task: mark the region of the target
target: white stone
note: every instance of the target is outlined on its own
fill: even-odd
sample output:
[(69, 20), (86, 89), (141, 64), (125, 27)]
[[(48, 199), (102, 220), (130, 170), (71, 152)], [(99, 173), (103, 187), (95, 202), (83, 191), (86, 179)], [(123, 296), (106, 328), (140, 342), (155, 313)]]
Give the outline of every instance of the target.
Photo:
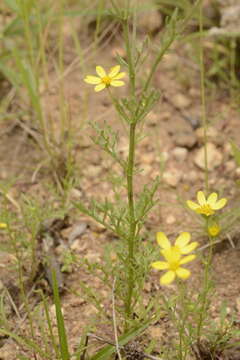
[(172, 187), (176, 187), (182, 178), (182, 174), (179, 170), (175, 169), (171, 169), (171, 170), (164, 172), (163, 177), (164, 182), (167, 184)]
[(182, 147), (176, 147), (172, 150), (172, 154), (177, 161), (184, 162), (182, 161), (186, 160), (186, 158), (188, 154), (188, 150), (186, 148)]
[[(208, 143), (207, 146), (207, 154), (208, 170), (211, 171), (220, 166), (223, 160), (223, 156), (222, 154), (216, 147), (213, 143)], [(205, 167), (205, 150), (203, 145), (196, 153), (195, 156), (194, 160), (194, 164), (204, 171)]]

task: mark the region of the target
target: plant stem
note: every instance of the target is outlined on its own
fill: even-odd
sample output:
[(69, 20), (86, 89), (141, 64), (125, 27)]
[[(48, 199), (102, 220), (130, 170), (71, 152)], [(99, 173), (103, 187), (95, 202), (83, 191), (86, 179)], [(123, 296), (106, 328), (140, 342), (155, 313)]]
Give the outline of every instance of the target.
[(126, 315), (130, 318), (132, 314), (132, 307), (131, 309), (133, 291), (134, 275), (134, 261), (135, 239), (136, 228), (135, 209), (134, 205), (133, 184), (133, 177), (135, 157), (135, 137), (136, 123), (131, 123), (130, 126), (129, 150), (127, 170), (127, 186), (128, 196), (129, 218), (129, 223), (130, 225), (128, 241), (128, 286), (126, 302)]
[(201, 87), (201, 94), (202, 116), (202, 122), (204, 130), (204, 151), (205, 183), (205, 188), (207, 194), (209, 189), (208, 178), (208, 163), (207, 144), (208, 140), (207, 131), (207, 126), (206, 107), (205, 86), (205, 75), (204, 60), (203, 39), (203, 0), (200, 1), (199, 14), (199, 21), (200, 43), (200, 75), (201, 81), (200, 79)]

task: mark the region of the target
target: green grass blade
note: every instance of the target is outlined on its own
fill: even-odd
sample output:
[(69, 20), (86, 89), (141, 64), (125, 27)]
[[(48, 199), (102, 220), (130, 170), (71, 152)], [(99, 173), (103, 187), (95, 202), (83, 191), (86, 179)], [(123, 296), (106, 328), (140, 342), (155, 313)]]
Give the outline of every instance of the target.
[(63, 316), (62, 314), (61, 307), (60, 299), (57, 281), (56, 277), (56, 273), (53, 268), (52, 271), (53, 290), (54, 300), (54, 301), (56, 313), (59, 341), (60, 345), (61, 357), (62, 360), (69, 360), (70, 358), (66, 333)]

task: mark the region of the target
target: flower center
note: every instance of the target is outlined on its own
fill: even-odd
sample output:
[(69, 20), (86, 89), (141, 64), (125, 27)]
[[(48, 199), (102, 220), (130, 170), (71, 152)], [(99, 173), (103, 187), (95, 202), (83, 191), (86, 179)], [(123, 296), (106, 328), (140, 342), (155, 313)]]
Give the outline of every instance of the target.
[(201, 206), (197, 211), (199, 213), (204, 215), (209, 216), (214, 214), (214, 210), (209, 206), (211, 205), (205, 204)]
[(103, 83), (107, 86), (109, 86), (111, 83), (111, 78), (108, 76), (106, 76), (101, 79), (102, 83)]
[(170, 262), (169, 263), (169, 270), (176, 271), (179, 267), (180, 266), (179, 261), (172, 261)]

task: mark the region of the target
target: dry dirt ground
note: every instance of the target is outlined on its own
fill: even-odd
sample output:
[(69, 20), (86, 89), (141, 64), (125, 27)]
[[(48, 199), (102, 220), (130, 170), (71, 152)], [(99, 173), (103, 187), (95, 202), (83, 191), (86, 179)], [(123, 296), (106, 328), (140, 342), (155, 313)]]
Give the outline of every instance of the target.
[[(155, 231), (165, 231), (172, 239), (181, 231), (191, 231), (193, 238), (205, 245), (207, 241), (191, 213), (181, 205), (186, 199), (194, 199), (196, 192), (204, 187), (203, 152), (203, 138), (201, 126), (201, 107), (199, 81), (199, 71), (196, 65), (186, 57), (187, 50), (182, 46), (174, 46), (171, 52), (166, 55), (154, 79), (154, 84), (162, 93), (162, 98), (148, 116), (144, 129), (146, 136), (138, 146), (137, 153), (137, 163), (142, 170), (141, 174), (137, 177), (135, 186), (136, 192), (147, 182), (158, 175), (162, 176), (162, 182), (157, 193), (159, 203), (151, 213), (145, 225), (146, 238), (143, 242), (155, 242)], [(83, 108), (87, 109), (87, 121), (94, 120), (102, 124), (105, 120), (120, 132), (119, 149), (124, 157), (127, 153), (127, 139), (125, 130), (115, 114), (106, 92), (95, 94), (90, 87), (83, 83), (83, 74), (76, 70), (69, 74), (65, 83), (66, 97), (71, 109), (72, 124), (75, 134), (74, 156), (80, 179), (80, 186), (72, 191), (72, 197), (86, 199), (94, 198), (112, 197), (112, 191), (106, 177), (112, 172), (119, 173), (119, 169), (109, 157), (92, 144), (89, 136), (92, 132), (86, 121), (82, 125)], [(211, 124), (209, 131), (210, 148), (209, 153), (209, 181), (211, 190), (216, 190), (229, 199), (227, 208), (238, 206), (239, 190), (236, 184), (240, 174), (232, 156), (229, 140), (234, 139), (236, 143), (240, 144), (239, 113), (226, 91), (217, 89), (213, 94), (207, 89), (207, 118)], [(20, 125), (9, 129), (9, 122), (2, 131), (0, 150), (0, 180), (15, 178), (10, 194), (17, 201), (22, 194), (38, 197), (40, 201), (55, 201), (56, 209), (58, 204), (46, 186), (50, 178), (50, 169), (43, 167), (32, 182), (32, 177), (38, 163), (42, 160), (42, 155), (33, 140)], [(210, 309), (211, 319), (218, 319), (221, 306), (226, 301), (229, 319), (233, 313), (240, 317), (240, 264), (239, 259), (240, 247), (238, 223), (233, 230), (222, 234), (222, 242), (215, 250), (213, 260), (213, 276), (216, 288)], [(84, 300), (79, 287), (79, 279), (87, 283), (92, 283), (95, 290), (105, 298), (105, 308), (111, 307), (111, 294), (106, 291), (98, 280), (94, 279), (80, 268), (73, 267), (72, 271), (65, 276), (66, 291), (61, 296), (62, 305), (71, 349), (76, 347), (84, 327), (96, 316), (95, 308)], [(70, 218), (66, 229), (60, 231), (66, 242), (68, 233), (81, 221), (89, 226), (71, 245), (71, 249), (76, 255), (100, 262), (104, 245), (117, 240), (110, 233), (79, 212), (74, 211), (69, 214)], [(0, 251), (1, 284), (7, 287), (12, 295), (14, 302), (18, 304), (17, 273), (13, 266), (14, 256)], [(115, 64), (114, 55), (117, 51), (125, 54), (120, 41), (116, 39), (103, 50), (99, 50), (97, 57), (102, 65), (107, 68)], [(152, 326), (147, 332), (148, 340), (152, 338), (158, 340), (158, 350), (167, 343), (171, 326), (167, 320)], [(0, 342), (0, 360), (15, 360), (18, 353), (24, 354), (23, 350), (11, 340), (2, 338)], [(24, 315), (24, 311), (20, 309), (20, 320), (9, 304), (8, 316), (13, 329), (19, 326), (21, 334), (26, 334), (28, 327)], [(189, 282), (191, 287), (197, 291), (203, 269), (200, 260), (191, 265), (192, 276)], [(152, 273), (151, 279), (145, 290), (146, 297), (155, 296), (161, 290), (158, 282), (159, 274)], [(59, 113), (58, 95), (53, 92), (47, 95), (48, 109), (54, 119)], [(112, 329), (110, 325), (106, 327), (100, 322), (95, 333), (112, 339)], [(115, 94), (125, 95), (128, 86), (113, 90)], [(240, 359), (240, 353), (224, 357), (224, 359)], [(6, 239), (2, 231), (0, 242), (4, 243)], [(34, 305), (34, 295), (30, 295), (30, 303)], [(101, 343), (94, 342), (95, 349), (101, 347)], [(172, 285), (169, 292), (174, 293), (176, 287)], [(88, 69), (88, 73), (92, 73), (93, 67)], [(54, 311), (51, 306), (52, 317)]]

